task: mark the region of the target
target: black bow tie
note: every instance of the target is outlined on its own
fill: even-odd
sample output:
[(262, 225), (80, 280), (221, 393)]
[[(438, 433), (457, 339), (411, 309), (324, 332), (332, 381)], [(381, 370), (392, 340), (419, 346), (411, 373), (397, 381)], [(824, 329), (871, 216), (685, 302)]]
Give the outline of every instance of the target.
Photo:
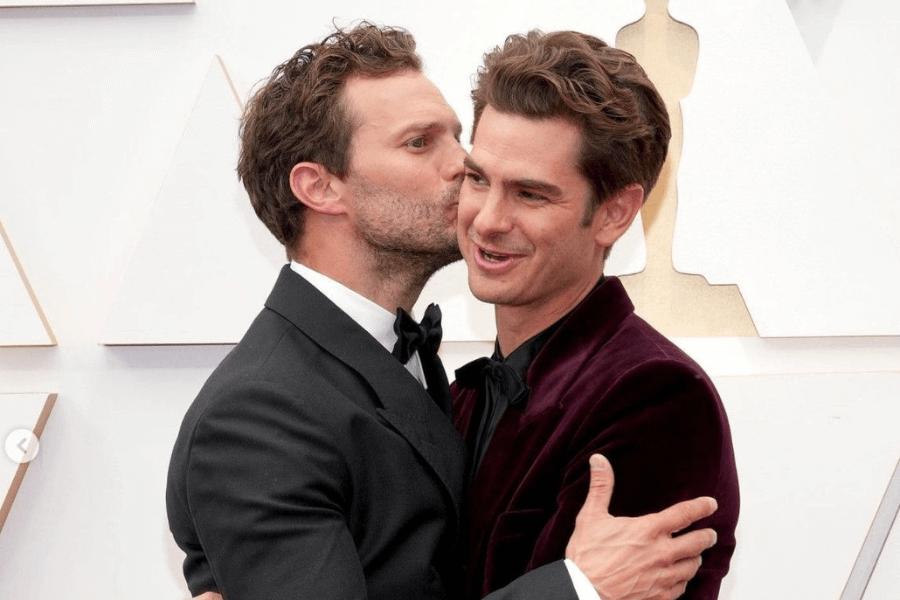
[(440, 344), (442, 335), (440, 307), (431, 303), (427, 308), (421, 323), (417, 323), (403, 308), (397, 308), (397, 316), (393, 328), (398, 337), (394, 347), (392, 353), (401, 363), (406, 364), (414, 353), (418, 350), (424, 359), (432, 357), (437, 353)]
[(505, 362), (484, 357), (477, 359), (463, 366), (455, 372), (457, 384), (463, 387), (468, 387), (478, 389), (483, 380), (491, 389), (492, 395), (496, 398), (505, 398), (509, 406), (520, 406), (527, 402), (530, 395), (530, 388), (513, 368)]

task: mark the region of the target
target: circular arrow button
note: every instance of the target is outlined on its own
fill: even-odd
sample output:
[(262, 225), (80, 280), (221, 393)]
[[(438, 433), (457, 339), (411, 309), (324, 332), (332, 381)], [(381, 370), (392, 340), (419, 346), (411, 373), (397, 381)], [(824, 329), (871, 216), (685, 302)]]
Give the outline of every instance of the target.
[(5, 451), (8, 457), (15, 462), (20, 463), (28, 463), (36, 457), (40, 448), (39, 438), (31, 431), (26, 429), (16, 429), (9, 434), (5, 441)]

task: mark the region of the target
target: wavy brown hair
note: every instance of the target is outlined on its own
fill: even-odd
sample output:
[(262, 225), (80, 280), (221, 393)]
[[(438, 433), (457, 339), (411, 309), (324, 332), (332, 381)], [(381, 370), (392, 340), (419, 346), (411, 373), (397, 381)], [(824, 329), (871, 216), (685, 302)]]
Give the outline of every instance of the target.
[(245, 107), (240, 126), (241, 147), (237, 170), (257, 215), (272, 233), (285, 247), (289, 258), (297, 240), (302, 235), (305, 207), (291, 192), (289, 177), (292, 167), (301, 162), (317, 162), (343, 180), (349, 169), (352, 135), (357, 125), (343, 101), (343, 89), (350, 76), (382, 77), (409, 70), (421, 71), (422, 65), (413, 36), (403, 29), (362, 22), (348, 31), (338, 29), (320, 42), (304, 46), (290, 59), (275, 68), (270, 76), (253, 95)]
[(581, 145), (578, 168), (590, 183), (593, 193), (586, 222), (602, 201), (633, 182), (643, 186), (645, 200), (656, 183), (666, 157), (671, 131), (665, 104), (646, 74), (631, 54), (611, 47), (596, 37), (573, 31), (562, 31), (545, 34), (537, 29), (526, 34), (509, 36), (502, 48), (498, 47), (484, 56), (484, 65), (478, 72), (473, 93), (475, 121), (472, 138), (485, 107), (490, 105), (499, 112), (534, 119), (565, 118), (577, 125), (581, 133)]

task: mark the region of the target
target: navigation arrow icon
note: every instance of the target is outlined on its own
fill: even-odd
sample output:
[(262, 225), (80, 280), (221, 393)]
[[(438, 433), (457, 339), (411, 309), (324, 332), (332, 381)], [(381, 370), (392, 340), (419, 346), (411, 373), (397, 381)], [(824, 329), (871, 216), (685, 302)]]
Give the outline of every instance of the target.
[(27, 429), (16, 429), (8, 435), (5, 441), (5, 450), (8, 457), (16, 463), (27, 463), (34, 459), (38, 453), (40, 445), (38, 437), (31, 431)]

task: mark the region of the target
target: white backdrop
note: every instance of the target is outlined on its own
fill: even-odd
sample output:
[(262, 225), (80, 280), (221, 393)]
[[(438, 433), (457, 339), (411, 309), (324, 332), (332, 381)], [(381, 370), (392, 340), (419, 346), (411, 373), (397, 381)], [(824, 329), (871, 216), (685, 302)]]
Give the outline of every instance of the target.
[[(0, 348), (0, 393), (59, 392), (59, 397), (43, 435), (41, 455), (32, 463), (0, 538), (0, 598), (187, 598), (177, 550), (166, 528), (163, 495), (168, 456), (182, 416), (195, 393), (230, 346), (101, 346), (100, 342), (172, 342), (186, 339), (138, 340), (124, 326), (153, 323), (159, 309), (138, 292), (128, 302), (128, 282), (206, 311), (223, 310), (229, 328), (221, 342), (248, 321), (237, 301), (265, 296), (272, 281), (246, 260), (230, 217), (233, 183), (227, 142), (217, 142), (204, 120), (235, 102), (215, 71), (219, 54), (240, 96), (301, 45), (326, 35), (335, 16), (341, 24), (357, 17), (406, 26), (418, 37), (428, 71), (470, 131), (469, 79), (482, 53), (511, 33), (535, 27), (580, 29), (612, 41), (618, 29), (643, 14), (640, 0), (571, 1), (561, 5), (466, 0), (443, 7), (391, 0), (302, 3), (284, 1), (206, 0), (192, 6), (162, 6), (0, 9), (0, 217), (58, 341), (54, 348)], [(680, 177), (677, 255), (715, 282), (739, 283), (762, 335), (806, 338), (696, 338), (676, 340), (714, 376), (731, 415), (744, 498), (738, 552), (721, 596), (728, 600), (818, 598), (838, 600), (900, 453), (896, 432), (900, 423), (900, 335), (897, 269), (898, 126), (896, 69), (886, 68), (900, 58), (898, 16), (894, 4), (872, 0), (844, 0), (829, 25), (816, 62), (810, 59), (782, 1), (717, 2), (734, 10), (707, 10), (708, 2), (672, 0), (671, 11), (699, 30), (701, 54), (693, 92), (685, 101), (685, 150)], [(816, 178), (766, 197), (728, 188), (734, 181), (752, 181), (755, 190), (795, 179), (796, 151), (775, 169), (735, 175), (721, 167), (729, 149), (745, 155), (728, 168), (758, 164), (783, 151), (759, 139), (758, 122), (732, 129), (704, 129), (703, 89), (730, 99), (764, 106), (772, 120), (795, 114), (774, 98), (811, 103), (807, 88), (714, 88), (729, 75), (703, 76), (705, 53), (719, 40), (738, 49), (799, 72), (815, 89), (845, 142), (838, 161), (857, 184), (825, 186)], [(429, 286), (423, 298), (444, 297), (448, 321), (460, 327), (442, 352), (450, 369), (486, 351), (490, 344), (465, 341), (491, 338), (491, 313), (468, 299), (458, 266)], [(900, 574), (880, 570), (866, 600), (887, 600), (900, 583)], [(731, 13), (749, 20), (751, 45), (718, 33)], [(209, 306), (203, 291), (234, 274), (239, 291)], [(225, 277), (204, 282), (184, 275), (204, 265)], [(277, 246), (258, 250), (274, 270), (281, 259)], [(881, 565), (898, 565), (896, 534)], [(124, 298), (129, 317), (115, 327), (116, 303)], [(264, 236), (251, 229), (239, 234), (265, 248)], [(691, 194), (691, 180), (717, 193)], [(161, 260), (140, 265), (142, 251)], [(165, 263), (167, 249), (182, 262)], [(123, 330), (131, 340), (106, 337)], [(221, 213), (208, 201), (222, 198)], [(213, 270), (219, 256), (225, 268)]]

